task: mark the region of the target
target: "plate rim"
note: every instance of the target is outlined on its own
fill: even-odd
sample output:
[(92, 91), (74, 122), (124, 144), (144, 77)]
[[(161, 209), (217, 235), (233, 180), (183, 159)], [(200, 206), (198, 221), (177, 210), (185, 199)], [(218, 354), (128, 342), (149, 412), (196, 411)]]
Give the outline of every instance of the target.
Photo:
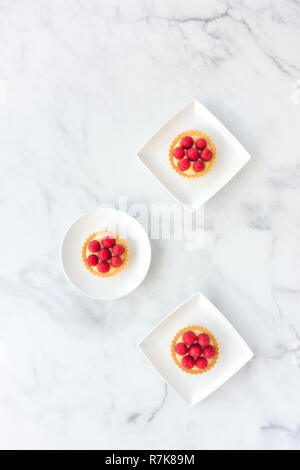
[[(92, 299), (100, 301), (108, 301), (117, 300), (127, 296), (136, 290), (141, 284), (144, 280), (148, 273), (150, 267), (152, 256), (152, 249), (148, 234), (142, 224), (128, 213), (124, 211), (110, 207), (99, 207), (95, 209), (88, 211), (84, 213), (71, 223), (65, 231), (63, 236), (61, 240), (59, 251), (60, 257), (60, 266), (63, 273), (68, 282), (76, 291), (85, 296)], [(64, 241), (68, 233), (75, 224), (81, 219), (89, 215), (94, 213), (99, 210), (113, 211), (118, 213), (125, 214), (139, 224), (142, 228), (145, 233), (149, 248), (149, 261), (144, 275), (139, 283), (130, 291), (123, 295), (111, 298), (104, 299), (90, 295), (83, 291), (72, 282), (67, 273), (64, 267), (63, 260), (63, 247)]]

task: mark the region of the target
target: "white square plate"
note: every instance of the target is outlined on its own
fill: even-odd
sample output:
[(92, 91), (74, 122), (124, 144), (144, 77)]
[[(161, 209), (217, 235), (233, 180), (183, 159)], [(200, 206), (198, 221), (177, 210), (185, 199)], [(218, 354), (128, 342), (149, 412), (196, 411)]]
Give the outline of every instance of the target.
[[(188, 404), (195, 405), (211, 394), (242, 368), (253, 356), (252, 351), (230, 323), (222, 314), (202, 293), (197, 293), (178, 307), (163, 320), (139, 343), (139, 347), (164, 379)], [(185, 373), (175, 364), (171, 356), (170, 347), (173, 338), (179, 330), (190, 325), (198, 325), (206, 327), (215, 335), (219, 345), (219, 357), (215, 366), (206, 373), (195, 375)]]
[[(238, 141), (220, 121), (198, 101), (194, 100), (178, 113), (159, 130), (138, 153), (138, 157), (150, 171), (183, 206), (191, 210), (195, 210), (206, 202), (212, 197), (233, 178), (250, 159), (250, 155)], [(169, 163), (168, 153), (171, 142), (178, 134), (189, 129), (200, 129), (212, 138), (217, 148), (217, 160), (211, 171), (202, 177), (191, 179), (186, 178), (176, 173)]]

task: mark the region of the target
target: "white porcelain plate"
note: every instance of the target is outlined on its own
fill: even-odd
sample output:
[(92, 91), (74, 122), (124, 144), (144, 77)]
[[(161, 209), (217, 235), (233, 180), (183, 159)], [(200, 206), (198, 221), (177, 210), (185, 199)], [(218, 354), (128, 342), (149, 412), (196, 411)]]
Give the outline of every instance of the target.
[[(166, 382), (190, 405), (195, 405), (204, 399), (217, 389), (242, 368), (254, 355), (245, 342), (231, 324), (213, 304), (201, 293), (197, 293), (178, 307), (166, 317), (138, 344), (140, 348)], [(220, 348), (218, 361), (212, 369), (205, 373), (197, 375), (188, 374), (178, 368), (171, 357), (170, 346), (173, 338), (179, 330), (190, 325), (198, 325), (206, 327), (213, 333), (217, 340)]]
[[(212, 197), (233, 178), (250, 159), (250, 155), (238, 141), (213, 114), (198, 101), (194, 100), (177, 114), (158, 131), (138, 153), (138, 157), (157, 179), (183, 206), (191, 210), (195, 210), (206, 202)], [(168, 153), (171, 142), (181, 132), (194, 129), (201, 130), (212, 138), (217, 148), (217, 160), (211, 171), (202, 177), (192, 179), (186, 178), (176, 173), (169, 163)]]
[[(141, 224), (127, 213), (113, 209), (107, 208), (101, 208), (85, 214), (73, 223), (66, 233), (61, 246), (61, 261), (64, 273), (73, 286), (82, 293), (90, 297), (101, 300), (110, 300), (122, 297), (128, 294), (138, 287), (146, 275), (149, 268), (151, 257), (151, 248), (148, 236)], [(81, 259), (81, 248), (86, 238), (91, 234), (101, 230), (110, 230), (119, 233), (120, 236), (126, 240), (129, 250), (129, 257), (128, 262), (123, 270), (118, 274), (110, 278), (101, 278), (90, 273), (85, 267)]]

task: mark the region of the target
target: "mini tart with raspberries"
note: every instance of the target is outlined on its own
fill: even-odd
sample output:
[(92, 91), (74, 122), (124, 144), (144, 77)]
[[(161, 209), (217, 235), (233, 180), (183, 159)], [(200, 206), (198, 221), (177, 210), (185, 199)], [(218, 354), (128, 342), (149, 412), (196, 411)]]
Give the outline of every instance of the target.
[(91, 234), (85, 241), (82, 247), (81, 254), (82, 261), (87, 269), (94, 275), (106, 278), (111, 277), (122, 271), (127, 263), (129, 254), (127, 243), (116, 233), (105, 230)]
[(219, 353), (219, 345), (214, 335), (207, 329), (201, 326), (193, 325), (184, 328), (177, 333), (173, 339), (171, 345), (171, 355), (176, 365), (183, 371), (190, 374), (199, 374), (207, 372), (214, 367), (218, 359)]
[(217, 154), (215, 145), (212, 139), (208, 135), (201, 131), (195, 130), (188, 130), (178, 135), (172, 142), (169, 151), (169, 160), (172, 167), (177, 173), (187, 178), (197, 178), (206, 174), (211, 170), (215, 163)]

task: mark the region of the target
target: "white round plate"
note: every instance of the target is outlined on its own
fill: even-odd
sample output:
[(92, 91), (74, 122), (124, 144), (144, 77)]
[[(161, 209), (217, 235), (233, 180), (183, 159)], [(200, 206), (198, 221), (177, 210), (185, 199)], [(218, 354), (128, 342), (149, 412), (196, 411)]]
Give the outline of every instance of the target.
[[(75, 288), (85, 295), (92, 298), (102, 300), (110, 300), (119, 298), (128, 294), (138, 287), (148, 272), (151, 258), (151, 248), (148, 236), (141, 224), (127, 213), (113, 209), (107, 208), (100, 208), (82, 216), (71, 225), (64, 237), (61, 248), (61, 261), (63, 270), (67, 278)], [(103, 278), (94, 275), (87, 270), (81, 259), (81, 251), (83, 243), (90, 234), (102, 230), (106, 230), (117, 232), (120, 236), (126, 240), (129, 250), (129, 258), (127, 264), (121, 272), (110, 278)]]

